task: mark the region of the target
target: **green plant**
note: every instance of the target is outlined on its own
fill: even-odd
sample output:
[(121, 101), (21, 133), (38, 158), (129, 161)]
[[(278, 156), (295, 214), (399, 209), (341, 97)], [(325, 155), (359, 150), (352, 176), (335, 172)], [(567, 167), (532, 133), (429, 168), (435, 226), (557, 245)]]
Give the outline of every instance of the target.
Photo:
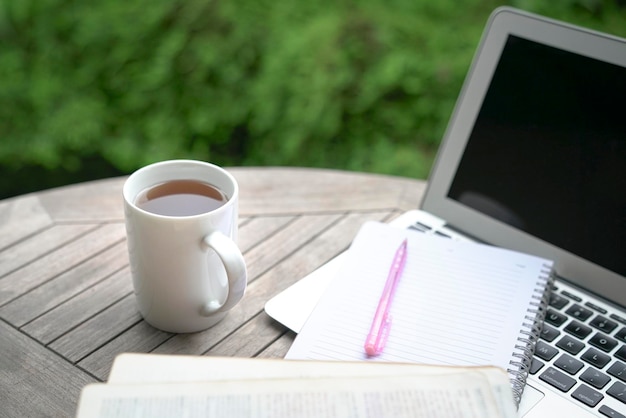
[(568, 0), (547, 3), (536, 0), (355, 0), (303, 2), (257, 0), (101, 0), (95, 3), (70, 0), (0, 0), (0, 196), (101, 176), (128, 172), (152, 161), (173, 158), (197, 158), (225, 165), (287, 165), (335, 167), (425, 178), (488, 15), (496, 6), (506, 3), (623, 36), (626, 31), (626, 13), (617, 0)]

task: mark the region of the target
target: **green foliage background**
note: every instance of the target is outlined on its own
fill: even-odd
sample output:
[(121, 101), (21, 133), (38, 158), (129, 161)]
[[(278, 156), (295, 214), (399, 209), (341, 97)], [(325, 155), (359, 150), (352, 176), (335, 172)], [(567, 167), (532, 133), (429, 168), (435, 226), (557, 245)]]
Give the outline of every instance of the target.
[(496, 7), (505, 4), (626, 37), (626, 7), (623, 0), (318, 0), (310, 2), (283, 0), (101, 0), (94, 2), (74, 0), (0, 0), (0, 197), (88, 179), (126, 173), (153, 161), (174, 158), (196, 158), (224, 165), (286, 165), (332, 167), (425, 178), (489, 13)]

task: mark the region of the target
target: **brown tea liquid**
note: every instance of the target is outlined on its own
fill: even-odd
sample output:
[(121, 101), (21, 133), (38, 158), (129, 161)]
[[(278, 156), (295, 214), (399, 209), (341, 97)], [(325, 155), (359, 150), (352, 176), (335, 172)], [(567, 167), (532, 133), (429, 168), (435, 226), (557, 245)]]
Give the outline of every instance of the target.
[(135, 200), (137, 207), (152, 213), (165, 216), (191, 216), (206, 213), (214, 210), (224, 205), (228, 200), (225, 194), (218, 188), (210, 184), (193, 180), (173, 180), (148, 188), (140, 193)]

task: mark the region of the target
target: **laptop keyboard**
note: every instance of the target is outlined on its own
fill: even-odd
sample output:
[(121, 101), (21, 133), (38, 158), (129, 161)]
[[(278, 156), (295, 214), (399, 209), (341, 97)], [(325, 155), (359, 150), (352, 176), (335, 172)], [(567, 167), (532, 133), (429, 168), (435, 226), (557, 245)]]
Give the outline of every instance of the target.
[[(610, 312), (611, 308), (589, 298), (564, 284), (557, 283), (553, 289), (540, 340), (537, 343), (529, 374), (538, 378), (565, 396), (571, 397), (601, 416), (620, 418), (626, 418), (626, 315)], [(421, 232), (454, 239), (470, 240), (451, 231), (441, 231), (424, 223), (418, 222), (408, 228)]]
[[(626, 316), (614, 313), (594, 302), (586, 299), (585, 295), (579, 295), (559, 284), (553, 290), (545, 320), (541, 337), (536, 346), (530, 374), (535, 375), (542, 381), (577, 400), (587, 407), (596, 409), (600, 414), (610, 417), (623, 417), (626, 412)], [(608, 398), (616, 399), (623, 406), (621, 412), (603, 403)]]

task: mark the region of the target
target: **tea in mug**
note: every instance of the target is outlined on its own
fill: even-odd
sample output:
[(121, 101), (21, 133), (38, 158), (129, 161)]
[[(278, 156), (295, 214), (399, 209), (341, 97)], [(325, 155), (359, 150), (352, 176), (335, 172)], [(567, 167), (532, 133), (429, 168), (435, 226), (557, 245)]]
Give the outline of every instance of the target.
[(192, 216), (210, 212), (224, 205), (228, 199), (226, 195), (218, 188), (210, 184), (194, 180), (171, 180), (149, 188), (139, 193), (134, 203), (138, 207), (144, 210), (158, 215), (169, 216)]

